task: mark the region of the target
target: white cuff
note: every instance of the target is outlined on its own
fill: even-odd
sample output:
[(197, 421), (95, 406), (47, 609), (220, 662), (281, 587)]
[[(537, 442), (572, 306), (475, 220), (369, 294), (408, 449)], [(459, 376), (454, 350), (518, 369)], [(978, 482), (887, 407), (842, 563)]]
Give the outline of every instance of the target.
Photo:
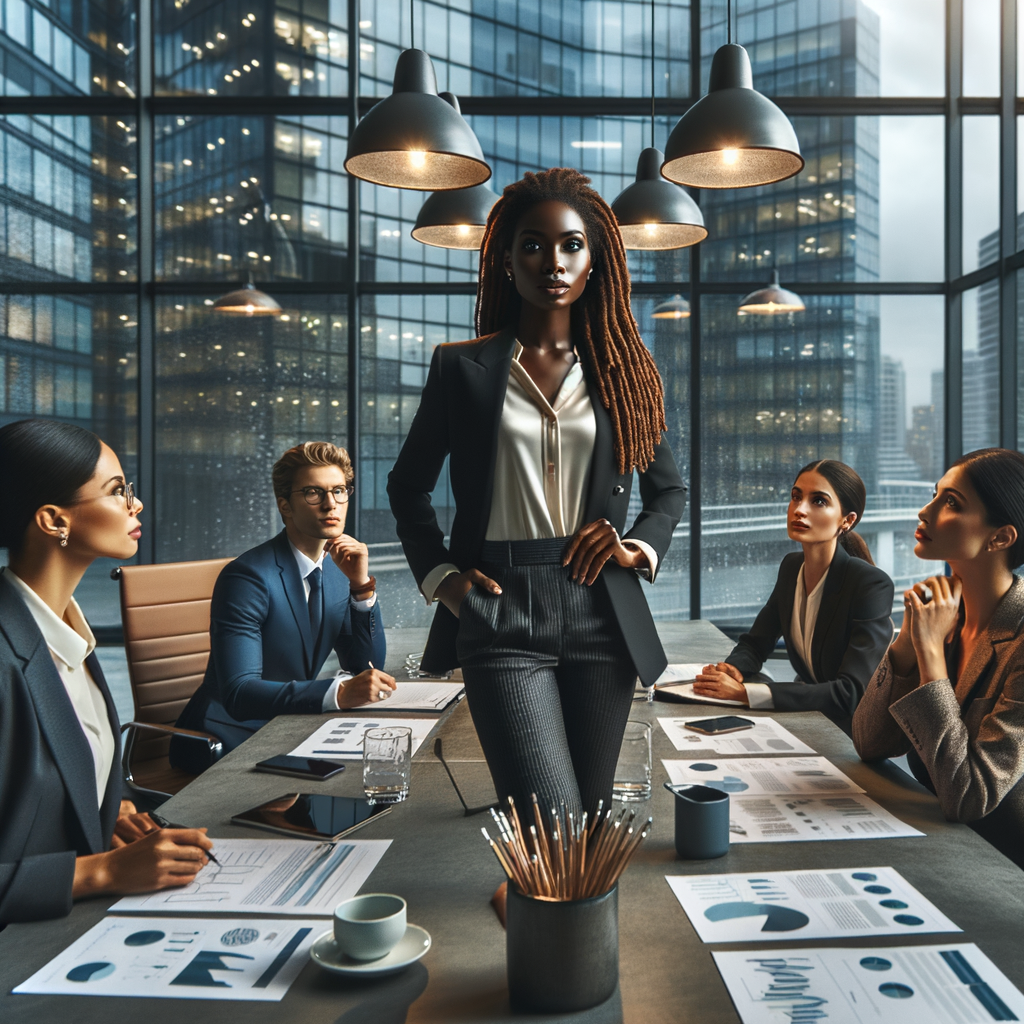
[(658, 555), (651, 545), (643, 541), (631, 539), (621, 541), (626, 548), (633, 547), (639, 550), (648, 558), (649, 568), (640, 568), (636, 571), (645, 576), (652, 582), (654, 581), (657, 571), (659, 560)]
[(774, 703), (771, 689), (766, 683), (743, 683), (746, 692), (749, 706), (752, 709), (774, 709)]
[(341, 671), (337, 672), (331, 685), (325, 693), (322, 703), (322, 712), (334, 711), (340, 709), (338, 698), (340, 692), (343, 688), (346, 681), (352, 678), (351, 674)]
[(376, 602), (377, 598), (376, 592), (373, 592), (368, 599), (360, 600), (356, 600), (350, 597), (350, 604), (353, 609), (363, 612), (368, 612), (373, 608)]
[(420, 589), (428, 605), (436, 601), (436, 591), (441, 582), (449, 575), (461, 572), (457, 565), (449, 563), (443, 563), (427, 574)]

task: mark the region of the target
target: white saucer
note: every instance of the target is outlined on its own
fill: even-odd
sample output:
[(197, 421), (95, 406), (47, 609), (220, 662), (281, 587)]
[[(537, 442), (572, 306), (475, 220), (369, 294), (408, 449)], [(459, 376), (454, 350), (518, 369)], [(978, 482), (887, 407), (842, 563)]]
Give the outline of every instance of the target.
[(393, 973), (403, 969), (420, 959), (431, 948), (431, 937), (426, 930), (413, 924), (408, 924), (405, 934), (386, 956), (372, 961), (361, 961), (350, 958), (338, 950), (334, 937), (333, 929), (322, 934), (314, 943), (310, 950), (311, 959), (322, 968), (338, 974), (357, 976), (378, 976)]

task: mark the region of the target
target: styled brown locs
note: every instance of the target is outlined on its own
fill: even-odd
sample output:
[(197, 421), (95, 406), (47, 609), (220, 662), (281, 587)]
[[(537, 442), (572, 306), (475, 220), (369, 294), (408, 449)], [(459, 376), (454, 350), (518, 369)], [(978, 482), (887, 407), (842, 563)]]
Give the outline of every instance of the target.
[(572, 168), (555, 168), (538, 173), (527, 172), (520, 180), (506, 187), (489, 215), (481, 250), (475, 327), (481, 337), (518, 323), (521, 298), (504, 269), (504, 254), (511, 248), (517, 224), (525, 213), (542, 201), (560, 201), (574, 210), (584, 222), (594, 270), (580, 299), (570, 308), (573, 339), (590, 371), (601, 400), (611, 419), (619, 473), (648, 468), (666, 426), (663, 385), (654, 360), (641, 339), (630, 305), (630, 282), (625, 251), (613, 212), (583, 174)]

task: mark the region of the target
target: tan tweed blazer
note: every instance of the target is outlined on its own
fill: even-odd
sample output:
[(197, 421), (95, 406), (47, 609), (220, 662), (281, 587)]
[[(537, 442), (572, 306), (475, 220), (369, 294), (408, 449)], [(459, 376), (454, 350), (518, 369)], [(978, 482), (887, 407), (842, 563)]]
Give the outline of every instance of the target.
[[(917, 666), (908, 677), (895, 674), (888, 652), (873, 677), (853, 717), (853, 738), (858, 752), (865, 761), (908, 754), (913, 767), (916, 753), (939, 800), (947, 820), (973, 823), (975, 830), (1024, 867), (1024, 579), (1016, 576), (1012, 586), (999, 604), (985, 633), (981, 636), (962, 675), (954, 686), (948, 678), (920, 685)], [(947, 645), (947, 665), (951, 653)]]

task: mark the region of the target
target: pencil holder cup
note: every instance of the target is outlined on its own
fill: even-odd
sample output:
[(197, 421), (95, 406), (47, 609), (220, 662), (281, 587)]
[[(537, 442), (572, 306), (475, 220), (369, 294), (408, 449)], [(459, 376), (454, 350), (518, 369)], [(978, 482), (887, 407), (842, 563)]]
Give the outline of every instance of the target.
[(574, 1012), (596, 1006), (608, 999), (617, 988), (619, 959), (618, 936), (617, 885), (601, 896), (572, 901), (541, 900), (521, 894), (510, 881), (508, 888), (506, 915), (507, 937), (507, 970), (510, 999), (513, 1010), (540, 1013)]
[(675, 796), (675, 848), (679, 858), (695, 860), (711, 859), (723, 856), (728, 852), (730, 835), (729, 794), (710, 787), (694, 785), (674, 786), (666, 783), (666, 788)]

